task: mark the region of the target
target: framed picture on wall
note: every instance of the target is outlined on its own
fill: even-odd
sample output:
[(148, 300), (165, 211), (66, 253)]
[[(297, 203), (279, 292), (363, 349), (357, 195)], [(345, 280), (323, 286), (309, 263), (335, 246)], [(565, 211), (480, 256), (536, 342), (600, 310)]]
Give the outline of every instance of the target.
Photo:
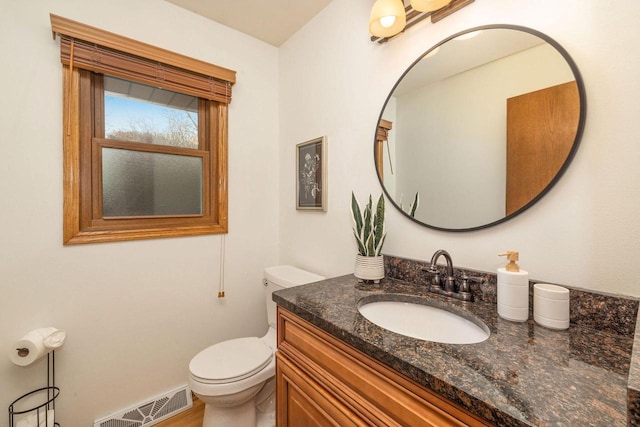
[(301, 143), (296, 145), (296, 209), (301, 210), (312, 210), (327, 211), (327, 144), (326, 137), (320, 137), (315, 139)]

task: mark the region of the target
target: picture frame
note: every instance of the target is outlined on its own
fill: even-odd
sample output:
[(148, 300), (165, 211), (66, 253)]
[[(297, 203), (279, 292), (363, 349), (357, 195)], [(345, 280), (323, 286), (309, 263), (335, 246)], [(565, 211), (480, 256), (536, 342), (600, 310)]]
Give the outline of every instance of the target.
[(327, 211), (327, 138), (323, 136), (296, 145), (296, 209), (301, 210), (306, 210)]

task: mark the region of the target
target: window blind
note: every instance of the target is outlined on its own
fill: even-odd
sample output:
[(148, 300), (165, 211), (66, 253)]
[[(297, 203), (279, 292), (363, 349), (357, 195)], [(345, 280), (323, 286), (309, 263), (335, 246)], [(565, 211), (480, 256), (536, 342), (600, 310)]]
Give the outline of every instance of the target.
[[(60, 48), (62, 64), (67, 65), (155, 86), (227, 104), (231, 102), (232, 91), (231, 86), (235, 81), (235, 71), (205, 63), (110, 33), (69, 20), (51, 15), (53, 33), (61, 36)], [(183, 64), (188, 66), (192, 62), (197, 71), (174, 65)], [(198, 71), (210, 71), (209, 75)], [(145, 51), (149, 51), (149, 55), (143, 56)], [(113, 48), (120, 45), (123, 49)]]

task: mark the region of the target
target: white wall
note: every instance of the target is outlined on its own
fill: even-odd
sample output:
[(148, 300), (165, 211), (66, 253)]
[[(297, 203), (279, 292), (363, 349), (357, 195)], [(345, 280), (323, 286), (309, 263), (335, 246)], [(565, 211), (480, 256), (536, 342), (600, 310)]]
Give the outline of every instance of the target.
[[(46, 383), (44, 363), (23, 369), (11, 364), (8, 357), (13, 342), (31, 329), (51, 325), (67, 330), (67, 342), (57, 354), (57, 383), (62, 391), (57, 405), (58, 421), (66, 427), (88, 426), (98, 418), (187, 382), (189, 360), (202, 348), (227, 338), (265, 333), (267, 326), (261, 277), (264, 266), (277, 263), (278, 170), (267, 166), (278, 162), (278, 49), (159, 0), (91, 2), (68, 0), (1, 1), (0, 5), (2, 100), (0, 107), (0, 184), (2, 233), (0, 239), (0, 387), (0, 426), (7, 426), (7, 405), (22, 394)], [(238, 71), (229, 121), (229, 201), (230, 231), (226, 239), (226, 299), (218, 300), (220, 236), (204, 236), (63, 247), (62, 240), (62, 85), (59, 42), (51, 39), (49, 12)]]
[[(531, 27), (549, 35), (561, 44), (577, 63), (585, 82), (588, 107), (584, 137), (574, 161), (559, 183), (537, 204), (511, 221), (485, 230), (463, 233), (447, 233), (420, 227), (391, 208), (387, 211), (387, 238), (383, 253), (424, 260), (439, 248), (448, 249), (456, 265), (491, 271), (505, 263), (496, 253), (509, 249), (521, 251), (521, 265), (536, 279), (611, 293), (640, 296), (640, 265), (635, 258), (640, 254), (640, 200), (638, 196), (640, 148), (637, 142), (637, 116), (640, 87), (637, 70), (640, 65), (640, 28), (635, 17), (640, 16), (640, 1), (626, 0), (617, 2), (534, 0), (479, 0), (436, 24), (422, 22), (391, 42), (381, 46), (368, 42), (367, 23), (372, 1), (335, 0), (280, 49), (281, 258), (329, 276), (353, 272), (355, 246), (350, 229), (349, 199), (352, 189), (360, 199), (381, 193), (374, 167), (372, 150), (376, 121), (388, 93), (405, 68), (430, 47), (454, 33), (478, 25), (505, 23)], [(322, 214), (294, 211), (294, 144), (322, 134), (329, 136), (329, 211)]]

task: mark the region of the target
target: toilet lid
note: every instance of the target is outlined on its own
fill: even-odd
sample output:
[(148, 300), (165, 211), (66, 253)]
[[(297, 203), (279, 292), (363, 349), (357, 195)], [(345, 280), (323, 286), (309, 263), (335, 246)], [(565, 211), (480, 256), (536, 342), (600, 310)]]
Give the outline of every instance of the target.
[(210, 383), (226, 383), (240, 380), (246, 378), (263, 369), (271, 360), (273, 356), (273, 350), (264, 341), (257, 337), (247, 337), (222, 342), (211, 346), (198, 353), (191, 361), (189, 367), (191, 374), (201, 382)]

